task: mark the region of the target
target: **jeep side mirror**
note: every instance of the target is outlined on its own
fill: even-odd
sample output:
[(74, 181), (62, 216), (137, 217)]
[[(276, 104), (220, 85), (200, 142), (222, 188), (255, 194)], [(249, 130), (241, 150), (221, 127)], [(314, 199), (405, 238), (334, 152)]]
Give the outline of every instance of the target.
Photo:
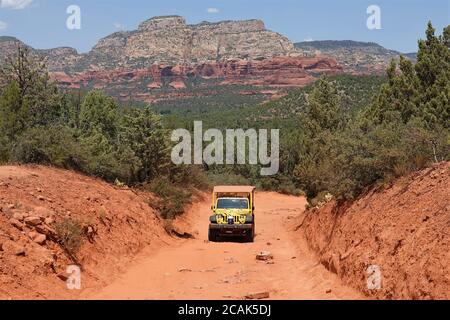
[(254, 207), (253, 205), (252, 210), (255, 211), (255, 206)]

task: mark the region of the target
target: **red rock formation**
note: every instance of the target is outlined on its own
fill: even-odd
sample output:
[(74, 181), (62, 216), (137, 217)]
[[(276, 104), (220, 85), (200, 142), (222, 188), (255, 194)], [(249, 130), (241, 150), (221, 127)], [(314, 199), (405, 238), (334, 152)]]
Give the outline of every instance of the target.
[[(52, 78), (62, 86), (70, 88), (90, 87), (99, 88), (106, 88), (110, 85), (125, 84), (144, 84), (149, 91), (136, 93), (136, 99), (145, 95), (147, 101), (151, 92), (160, 89), (165, 85), (163, 79), (168, 79), (169, 87), (174, 90), (186, 89), (186, 79), (194, 77), (205, 79), (221, 79), (221, 85), (239, 84), (244, 85), (284, 87), (301, 87), (315, 80), (317, 76), (324, 73), (329, 74), (341, 74), (343, 70), (335, 60), (325, 57), (308, 58), (304, 57), (276, 57), (276, 58), (259, 61), (233, 60), (220, 62), (205, 63), (193, 66), (183, 65), (170, 66), (154, 64), (149, 69), (102, 71), (91, 71), (80, 73), (70, 76), (62, 72), (53, 73)], [(123, 92), (117, 92), (120, 97)], [(213, 86), (217, 85), (216, 81)]]
[(169, 86), (174, 89), (185, 89), (186, 87), (186, 85), (184, 81), (175, 80), (175, 81), (170, 82)]

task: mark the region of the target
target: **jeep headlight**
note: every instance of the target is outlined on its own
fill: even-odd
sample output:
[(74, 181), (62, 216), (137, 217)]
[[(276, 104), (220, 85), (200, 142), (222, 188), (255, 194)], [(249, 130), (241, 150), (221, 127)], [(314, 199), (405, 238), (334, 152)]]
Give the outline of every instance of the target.
[(223, 224), (224, 222), (224, 216), (220, 214), (218, 215), (217, 215), (216, 219), (218, 224)]

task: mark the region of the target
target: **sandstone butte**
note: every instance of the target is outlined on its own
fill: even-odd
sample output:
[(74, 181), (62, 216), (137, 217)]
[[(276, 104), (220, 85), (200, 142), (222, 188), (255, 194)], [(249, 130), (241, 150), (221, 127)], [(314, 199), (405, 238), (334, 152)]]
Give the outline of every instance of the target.
[[(120, 98), (133, 99), (126, 95), (131, 88), (139, 86), (139, 90), (132, 90), (132, 95), (139, 100), (151, 101), (151, 93), (164, 87), (177, 90), (186, 88), (189, 79), (195, 77), (205, 80), (218, 79), (221, 85), (234, 84), (282, 87), (288, 86), (295, 87), (302, 86), (313, 81), (321, 74), (336, 74), (344, 72), (342, 68), (333, 58), (318, 56), (313, 58), (304, 56), (287, 37), (266, 29), (263, 20), (225, 21), (214, 23), (205, 22), (189, 26), (181, 16), (153, 17), (139, 25), (138, 30), (116, 32), (100, 40), (89, 53), (79, 54), (74, 48), (58, 48), (46, 50), (37, 50), (30, 48), (37, 54), (46, 57), (52, 78), (63, 86), (70, 88), (79, 88), (83, 87), (103, 89), (113, 86)], [(0, 59), (13, 49), (18, 39), (4, 36), (0, 44)], [(212, 85), (217, 86), (217, 80)]]

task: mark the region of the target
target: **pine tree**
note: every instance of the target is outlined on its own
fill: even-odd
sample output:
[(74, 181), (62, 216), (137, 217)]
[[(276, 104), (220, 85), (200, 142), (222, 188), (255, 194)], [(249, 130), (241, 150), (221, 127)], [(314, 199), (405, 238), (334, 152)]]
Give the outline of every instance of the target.
[(40, 58), (32, 55), (28, 48), (19, 45), (15, 53), (11, 56), (7, 57), (0, 71), (0, 87), (5, 90), (11, 83), (16, 83), (19, 92), (17, 98), (17, 104), (20, 105), (22, 110), (27, 110), (26, 113), (21, 114), (25, 129), (36, 126), (47, 125), (57, 120), (60, 117), (61, 97), (55, 84), (51, 81), (44, 61)]
[(325, 78), (320, 78), (314, 86), (314, 89), (308, 97), (304, 121), (303, 120), (306, 131), (313, 135), (317, 134), (324, 130), (334, 131), (340, 128), (344, 125), (343, 109), (339, 93), (335, 85)]
[(3, 136), (10, 142), (14, 141), (15, 137), (25, 129), (26, 125), (26, 121), (28, 113), (28, 109), (26, 104), (22, 103), (21, 102), (20, 94), (21, 96), (20, 88), (17, 82), (12, 81), (4, 90), (2, 95), (0, 99), (0, 131)]
[(154, 114), (148, 106), (143, 109), (133, 109), (126, 112), (121, 123), (120, 142), (121, 149), (124, 155), (131, 157), (131, 153), (123, 151), (131, 150), (134, 156), (138, 159), (140, 166), (136, 173), (136, 177), (139, 182), (149, 181), (165, 171), (167, 174), (167, 166), (170, 162), (168, 140), (168, 134), (162, 129), (160, 117)]
[(426, 34), (426, 40), (420, 40), (417, 62), (415, 66), (407, 59), (401, 56), (398, 70), (396, 64), (393, 60), (387, 70), (388, 81), (381, 88), (370, 108), (365, 112), (365, 118), (376, 124), (390, 122), (399, 117), (405, 124), (416, 116), (424, 119), (428, 126), (441, 125), (449, 128), (450, 108), (450, 52), (448, 47), (450, 28), (446, 28), (442, 36), (436, 38), (433, 26), (429, 22)]
[(105, 95), (98, 91), (91, 91), (86, 96), (81, 106), (79, 125), (80, 132), (82, 137), (88, 137), (95, 133), (96, 134), (101, 134), (110, 142), (115, 142), (117, 137), (118, 115), (118, 106), (114, 99)]
[(435, 37), (435, 30), (430, 22), (426, 31), (427, 39), (419, 41), (418, 61), (415, 67), (421, 86), (421, 115), (426, 121), (429, 126), (441, 125), (450, 129), (450, 52), (449, 48), (450, 30), (450, 26), (446, 26), (441, 37)]
[(299, 138), (298, 154), (300, 155), (300, 159), (294, 170), (297, 184), (306, 192), (309, 198), (314, 198), (324, 189), (327, 183), (327, 171), (330, 171), (330, 162), (327, 158), (329, 154), (332, 144), (333, 136), (345, 127), (346, 119), (341, 97), (336, 85), (325, 78), (322, 78), (314, 84), (314, 88), (308, 97), (306, 107), (300, 118), (301, 128), (302, 132)]

